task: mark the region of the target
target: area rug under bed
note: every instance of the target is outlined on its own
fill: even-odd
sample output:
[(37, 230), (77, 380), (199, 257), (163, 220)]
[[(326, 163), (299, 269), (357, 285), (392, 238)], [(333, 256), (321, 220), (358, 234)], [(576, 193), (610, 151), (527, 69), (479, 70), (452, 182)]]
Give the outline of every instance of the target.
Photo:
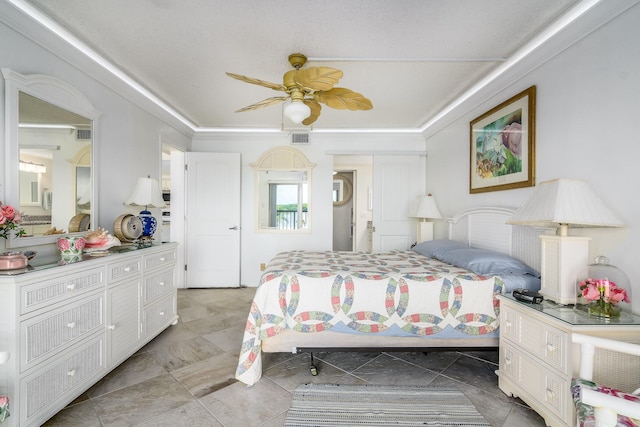
[(337, 385), (331, 384), (302, 384), (294, 390), (291, 407), (288, 411), (284, 427), (322, 426), (490, 426), (465, 395), (455, 388), (446, 388), (422, 386)]

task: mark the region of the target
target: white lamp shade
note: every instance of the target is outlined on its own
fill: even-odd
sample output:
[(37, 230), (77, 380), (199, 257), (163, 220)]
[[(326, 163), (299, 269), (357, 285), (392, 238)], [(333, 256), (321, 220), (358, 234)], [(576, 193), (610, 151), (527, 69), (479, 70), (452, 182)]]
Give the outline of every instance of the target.
[(531, 197), (512, 217), (507, 223), (545, 227), (557, 227), (562, 224), (575, 227), (623, 227), (624, 225), (599, 197), (593, 192), (585, 181), (573, 179), (555, 179), (540, 183)]
[(426, 195), (418, 196), (416, 200), (415, 210), (412, 212), (411, 217), (421, 218), (436, 219), (441, 219), (442, 216), (436, 204), (434, 197), (430, 194)]
[(310, 107), (301, 101), (295, 100), (285, 106), (284, 111), (285, 116), (289, 118), (293, 122), (297, 124), (301, 123), (305, 119), (309, 116), (311, 112)]
[(129, 205), (150, 207), (154, 207), (158, 208), (165, 207), (165, 205), (159, 185), (157, 180), (149, 177), (142, 177), (138, 179), (135, 189), (132, 194), (126, 199), (125, 204)]

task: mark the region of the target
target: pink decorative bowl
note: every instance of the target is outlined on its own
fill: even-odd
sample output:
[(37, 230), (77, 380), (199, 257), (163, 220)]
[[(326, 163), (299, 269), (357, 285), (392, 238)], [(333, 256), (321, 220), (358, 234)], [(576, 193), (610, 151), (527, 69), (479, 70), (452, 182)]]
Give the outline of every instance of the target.
[(21, 252), (6, 252), (1, 254), (0, 255), (0, 270), (10, 270), (23, 268), (27, 267), (28, 263), (28, 258)]

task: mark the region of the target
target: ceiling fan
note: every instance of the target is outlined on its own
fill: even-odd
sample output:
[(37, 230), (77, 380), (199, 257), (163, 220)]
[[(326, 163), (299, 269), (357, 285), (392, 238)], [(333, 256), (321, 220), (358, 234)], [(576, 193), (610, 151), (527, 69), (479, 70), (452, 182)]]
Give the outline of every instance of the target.
[(238, 110), (236, 112), (248, 111), (273, 105), (282, 102), (291, 101), (285, 106), (284, 114), (295, 123), (299, 124), (310, 125), (316, 121), (321, 112), (321, 103), (335, 109), (364, 110), (369, 110), (373, 108), (372, 102), (361, 94), (346, 88), (333, 87), (344, 76), (341, 70), (328, 67), (315, 67), (301, 68), (307, 62), (307, 57), (299, 52), (289, 55), (289, 62), (294, 68), (283, 75), (283, 84), (278, 84), (227, 72), (227, 76), (249, 83), (285, 92), (286, 96), (271, 97)]

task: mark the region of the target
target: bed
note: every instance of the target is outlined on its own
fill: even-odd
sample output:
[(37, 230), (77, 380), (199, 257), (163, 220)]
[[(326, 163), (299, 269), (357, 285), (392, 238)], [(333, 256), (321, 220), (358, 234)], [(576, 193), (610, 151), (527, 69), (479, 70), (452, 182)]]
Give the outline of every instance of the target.
[(256, 290), (247, 321), (235, 378), (249, 385), (256, 383), (262, 375), (261, 352), (297, 352), (301, 349), (330, 351), (340, 349), (436, 349), (497, 347), (499, 334), (499, 303), (496, 295), (518, 288), (539, 289), (539, 232), (532, 228), (506, 225), (506, 221), (515, 210), (505, 208), (474, 208), (460, 213), (449, 221), (449, 239), (420, 243), (411, 250), (380, 253), (290, 251), (278, 254), (268, 265)]

